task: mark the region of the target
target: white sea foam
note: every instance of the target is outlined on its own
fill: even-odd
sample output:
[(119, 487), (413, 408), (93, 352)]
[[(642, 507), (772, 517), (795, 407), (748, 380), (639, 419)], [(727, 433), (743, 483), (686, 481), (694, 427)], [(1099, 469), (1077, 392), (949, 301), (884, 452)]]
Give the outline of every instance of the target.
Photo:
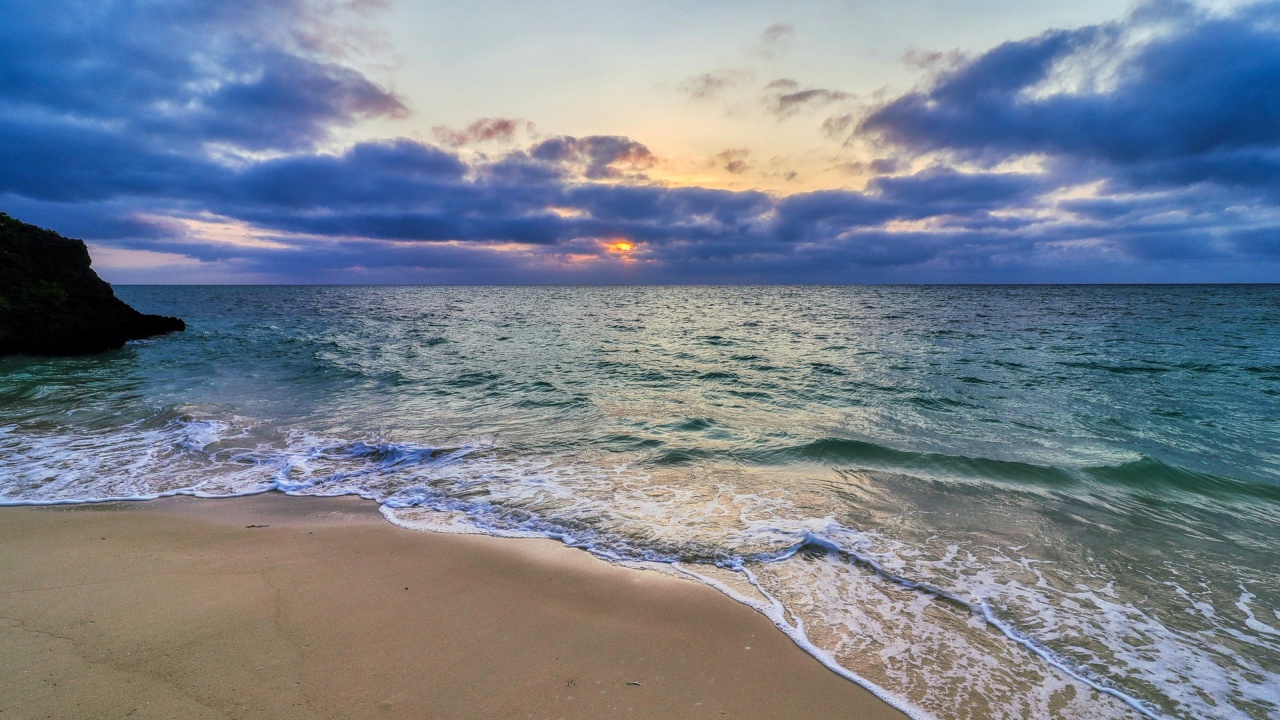
[[(984, 550), (938, 540), (915, 545), (840, 523), (820, 501), (793, 493), (742, 491), (742, 484), (674, 481), (621, 464), (580, 457), (520, 457), (489, 441), (444, 448), (331, 437), (187, 409), (121, 425), (47, 433), (14, 426), (0, 427), (0, 505), (33, 505), (148, 499), (169, 496), (225, 497), (275, 491), (296, 495), (357, 495), (379, 502), (387, 520), (410, 529), (554, 539), (618, 563), (663, 563), (763, 613), (809, 654), (916, 718), (959, 717), (963, 707), (983, 717), (1114, 717), (1130, 710), (1157, 719), (1164, 712), (1126, 688), (1158, 692), (1176, 716), (1250, 717), (1221, 700), (1233, 696), (1262, 707), (1280, 707), (1280, 674), (1229, 647), (1220, 637), (1280, 654), (1277, 629), (1260, 618), (1255, 596), (1242, 584), (1233, 604), (1251, 635), (1222, 623), (1223, 608), (1179, 586), (1176, 592), (1206, 625), (1181, 631), (1115, 593), (1115, 580), (1065, 589), (1037, 558), (1019, 555), (1024, 545)], [(756, 598), (715, 576), (714, 567), (733, 573), (760, 593)], [(1077, 640), (1092, 633), (1093, 645)]]

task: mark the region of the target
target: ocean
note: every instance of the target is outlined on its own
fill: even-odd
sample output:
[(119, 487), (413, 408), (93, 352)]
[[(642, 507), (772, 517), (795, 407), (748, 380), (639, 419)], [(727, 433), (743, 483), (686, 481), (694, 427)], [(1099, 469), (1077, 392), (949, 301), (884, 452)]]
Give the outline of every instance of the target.
[(0, 503), (12, 505), (281, 492), (300, 495), (357, 495), (377, 501), (388, 521), (413, 529), (553, 538), (619, 564), (681, 574), (756, 607), (820, 661), (920, 718), (1280, 718), (1280, 286), (524, 287), (119, 287), (116, 294), (145, 312), (182, 316), (190, 329), (92, 358), (0, 358)]

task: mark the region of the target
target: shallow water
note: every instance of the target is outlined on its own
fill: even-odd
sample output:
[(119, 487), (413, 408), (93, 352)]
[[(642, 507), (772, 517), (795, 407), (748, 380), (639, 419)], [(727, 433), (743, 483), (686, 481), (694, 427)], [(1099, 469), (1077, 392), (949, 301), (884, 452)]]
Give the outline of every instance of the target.
[(0, 502), (21, 503), (148, 497), (169, 493), (225, 495), (275, 490), (304, 494), (355, 493), (381, 501), (389, 520), (411, 527), (554, 537), (614, 560), (667, 563), (755, 604), (814, 654), (922, 717), (1067, 718), (1101, 717), (1278, 718), (1280, 709), (1280, 287), (850, 287), (536, 288), (120, 287), (117, 293), (143, 310), (182, 316), (190, 330), (89, 359), (0, 359)]

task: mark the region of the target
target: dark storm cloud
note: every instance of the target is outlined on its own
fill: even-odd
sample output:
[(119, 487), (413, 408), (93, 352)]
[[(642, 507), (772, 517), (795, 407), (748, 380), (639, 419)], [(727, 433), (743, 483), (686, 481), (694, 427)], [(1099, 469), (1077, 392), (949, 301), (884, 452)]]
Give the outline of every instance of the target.
[(251, 217), (261, 226), (288, 232), (325, 236), (420, 241), (436, 241), (477, 240), (488, 242), (508, 242), (549, 245), (564, 239), (564, 222), (554, 214), (526, 217), (468, 217), (449, 212), (353, 212), (332, 212), (319, 215), (263, 214)]
[[(348, 186), (312, 185), (313, 198), (327, 198), (323, 211), (316, 211), (314, 201), (292, 198), (289, 207), (270, 208), (259, 206), (234, 210), (235, 216), (251, 221), (255, 226), (283, 232), (336, 237), (357, 237), (412, 241), (508, 242), (552, 246), (584, 238), (624, 238), (658, 244), (732, 236), (749, 236), (774, 205), (770, 197), (762, 193), (743, 193), (695, 188), (665, 188), (649, 186), (589, 184), (570, 188), (547, 184), (513, 193), (511, 187), (442, 178), (424, 181), (405, 178), (405, 183), (427, 200), (397, 204), (392, 200), (379, 204), (371, 202), (360, 183)], [(570, 209), (574, 214), (564, 217), (548, 208)], [(390, 181), (390, 197), (405, 197)]]
[(227, 174), (222, 184), (209, 185), (207, 192), (224, 200), (236, 199), (248, 205), (281, 206), (296, 210), (374, 205), (416, 205), (456, 183), (467, 172), (467, 166), (452, 153), (410, 140), (359, 143), (339, 156), (306, 154), (273, 159), (249, 165), (238, 172)]
[(49, 112), (25, 111), (0, 106), (0, 192), (13, 192), (35, 198), (68, 201), (96, 200), (123, 194), (151, 195), (186, 187), (195, 177), (223, 173), (222, 168), (199, 153), (184, 153), (162, 141), (136, 133), (124, 132), (92, 120), (56, 116)]
[(1024, 207), (1046, 188), (1042, 184), (1042, 179), (1035, 175), (1015, 173), (962, 173), (949, 168), (930, 168), (910, 176), (883, 176), (873, 179), (867, 187), (883, 199), (901, 206), (919, 208), (921, 216)]
[[(357, 72), (321, 54), (301, 28), (318, 28), (325, 18), (298, 0), (233, 0), (226, 2), (64, 2), (4, 2), (0, 37), (0, 191), (63, 201), (104, 199), (124, 194), (184, 196), (231, 173), (227, 161), (244, 152), (305, 150), (330, 137), (333, 130), (374, 116), (395, 116), (406, 112), (401, 101)], [(279, 27), (300, 28), (285, 34)]]
[(530, 149), (529, 154), (533, 159), (555, 164), (580, 166), (585, 177), (591, 179), (598, 179), (619, 177), (627, 171), (636, 172), (652, 166), (656, 160), (646, 146), (629, 138), (617, 136), (591, 136), (580, 138), (561, 136), (540, 142)]
[(37, 225), (58, 228), (59, 232), (74, 237), (86, 237), (105, 241), (131, 239), (150, 243), (183, 236), (186, 228), (180, 222), (167, 218), (140, 215), (133, 201), (80, 202), (68, 203), (41, 200), (15, 195), (0, 193), (0, 208), (14, 216)]
[(1231, 233), (1227, 237), (1228, 242), (1239, 252), (1256, 255), (1271, 259), (1280, 258), (1280, 233), (1276, 232), (1274, 228), (1266, 228), (1258, 230), (1243, 230)]
[[(1187, 268), (1219, 267), (1224, 274), (1200, 279), (1256, 279), (1280, 268), (1280, 42), (1280, 5), (1264, 4), (1214, 16), (1180, 5), (1146, 6), (1118, 23), (1044, 33), (965, 60), (947, 54), (929, 87), (889, 101), (865, 116), (846, 114), (827, 122), (827, 132), (880, 142), (881, 157), (850, 172), (876, 175), (863, 190), (839, 189), (789, 195), (661, 185), (643, 174), (661, 165), (645, 144), (622, 135), (554, 136), (521, 148), (514, 142), (523, 121), (492, 117), (436, 133), (440, 146), (409, 139), (358, 142), (338, 151), (326, 144), (338, 129), (372, 118), (404, 115), (404, 102), (351, 67), (329, 8), (302, 0), (191, 2), (1, 2), (6, 15), (0, 31), (0, 210), (114, 248), (165, 253), (209, 264), (221, 272), (283, 281), (580, 282), (1187, 279)], [(771, 105), (779, 116), (848, 97), (793, 82), (771, 85)], [(747, 170), (747, 150), (731, 149), (713, 160), (731, 174)], [(688, 90), (709, 97), (738, 79), (708, 75)], [(258, 240), (251, 243), (210, 240), (221, 223)], [(628, 265), (602, 248), (620, 238), (636, 244)], [(494, 140), (508, 143), (500, 154), (467, 154), (467, 145)]]
[(778, 200), (771, 226), (771, 234), (784, 243), (801, 241), (818, 242), (840, 235), (849, 229), (874, 227), (897, 217), (901, 209), (879, 199), (860, 193), (839, 190), (811, 192), (789, 196)]
[(1055, 30), (1030, 39), (1006, 43), (939, 75), (932, 87), (891, 100), (863, 119), (858, 131), (916, 152), (949, 152), (959, 157), (994, 162), (1036, 153), (1072, 163), (1097, 163), (1120, 180), (1143, 186), (1178, 186), (1198, 182), (1274, 187), (1280, 163), (1280, 3), (1260, 3), (1218, 16), (1186, 4), (1164, 2), (1142, 6), (1122, 21), (1072, 30)]
[(656, 226), (710, 227), (723, 232), (747, 232), (749, 227), (769, 214), (776, 207), (776, 200), (762, 192), (744, 192), (692, 187), (669, 188), (656, 186), (586, 185), (571, 189), (565, 196), (565, 201), (603, 221), (645, 222)]
[(0, 94), (8, 115), (51, 113), (61, 119), (95, 123), (124, 135), (146, 134), (157, 144), (225, 144), (248, 150), (301, 149), (328, 137), (332, 129), (372, 117), (402, 115), (406, 108), (398, 97), (351, 69), (317, 54), (310, 39), (298, 33), (284, 34), (277, 28), (306, 26), (302, 18), (316, 15), (306, 3), (287, 0), (147, 3), (127, 1), (5, 2), (0, 34)]
[(140, 122), (141, 127), (148, 132), (180, 133), (209, 142), (226, 142), (238, 147), (254, 150), (303, 148), (325, 139), (334, 126), (353, 123), (370, 117), (402, 115), (406, 110), (398, 99), (353, 70), (284, 53), (264, 53), (256, 57), (239, 58), (230, 70), (241, 78), (222, 81), (215, 89), (186, 100), (196, 106), (191, 110)]

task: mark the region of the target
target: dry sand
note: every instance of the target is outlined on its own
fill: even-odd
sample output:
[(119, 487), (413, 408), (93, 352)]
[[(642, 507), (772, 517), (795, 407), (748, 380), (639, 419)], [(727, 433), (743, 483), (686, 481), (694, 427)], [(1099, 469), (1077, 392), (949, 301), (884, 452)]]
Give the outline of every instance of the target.
[(619, 568), (553, 542), (419, 533), (392, 527), (367, 503), (351, 499), (292, 499), (274, 494), (229, 500), (177, 499), (68, 508), (0, 508), (0, 720), (104, 718), (307, 718), (822, 718), (902, 720), (904, 716), (806, 655), (762, 616), (703, 585), (654, 573)]

